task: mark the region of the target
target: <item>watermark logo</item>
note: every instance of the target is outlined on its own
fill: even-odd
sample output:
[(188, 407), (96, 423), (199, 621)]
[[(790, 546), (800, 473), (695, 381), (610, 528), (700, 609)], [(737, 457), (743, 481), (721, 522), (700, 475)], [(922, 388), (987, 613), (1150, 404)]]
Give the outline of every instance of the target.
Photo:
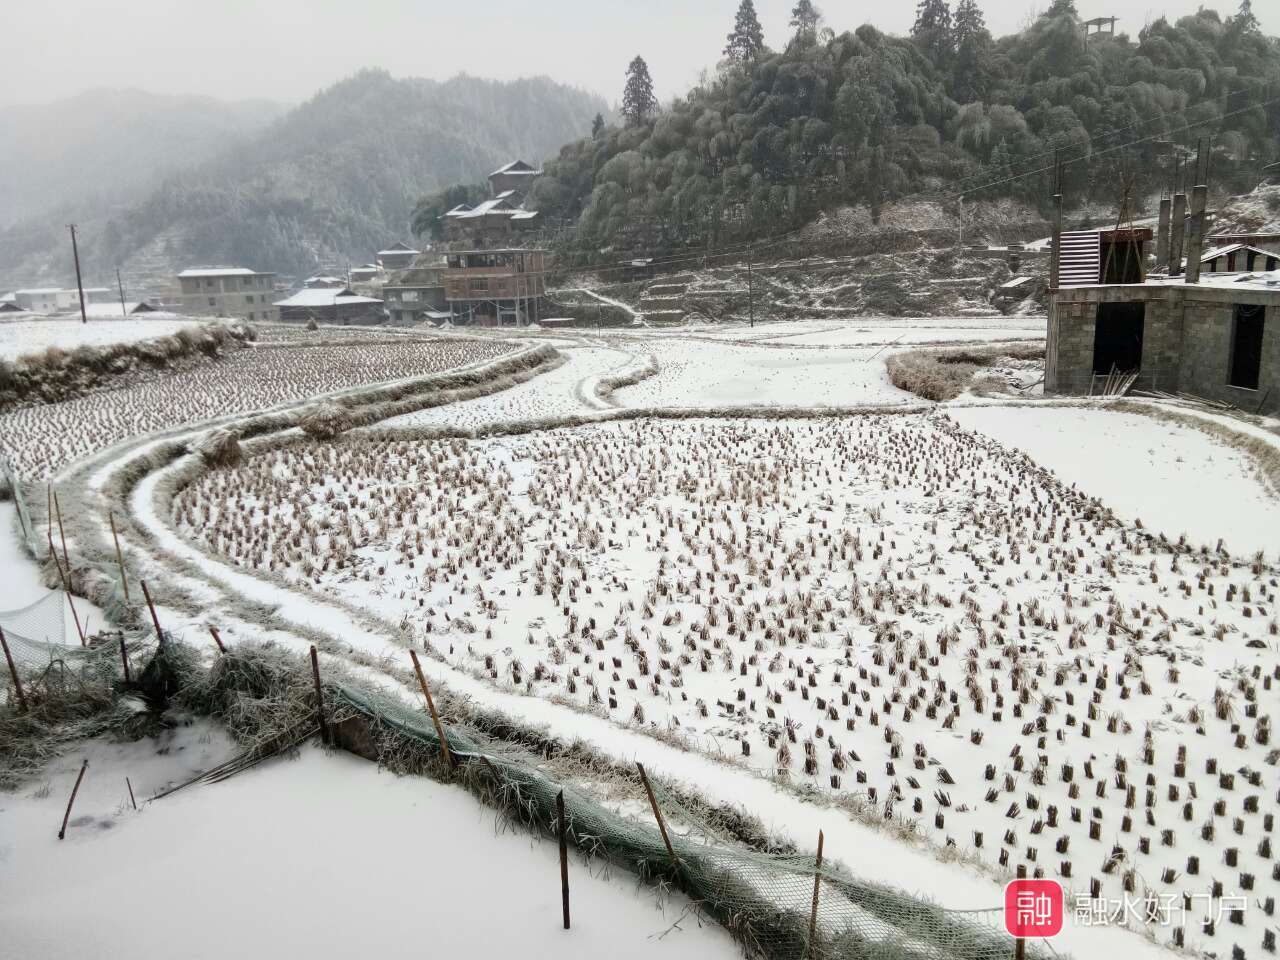
[(1055, 937), (1062, 930), (1065, 918), (1065, 906), (1063, 889), (1058, 881), (1046, 879), (1018, 879), (1009, 882), (1005, 887), (1004, 908), (1004, 921), (1007, 932), (1013, 937), (1022, 939)]

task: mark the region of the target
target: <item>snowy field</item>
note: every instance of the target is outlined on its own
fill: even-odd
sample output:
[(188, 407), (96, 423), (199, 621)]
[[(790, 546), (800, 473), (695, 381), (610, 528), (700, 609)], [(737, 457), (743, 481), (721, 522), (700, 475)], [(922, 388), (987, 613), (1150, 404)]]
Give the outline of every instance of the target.
[[(792, 421), (636, 421), (473, 442), (360, 441), (262, 454), (236, 470), (215, 472), (179, 495), (173, 507), (179, 528), (246, 568), (285, 574), (302, 589), (337, 597), (412, 628), (415, 641), (499, 686), (577, 702), (584, 709), (640, 728), (684, 733), (691, 745), (909, 821), (938, 845), (955, 845), (995, 867), (1021, 861), (1086, 891), (1167, 893), (1220, 881), (1224, 891), (1185, 917), (1187, 942), (1219, 943), (1199, 925), (1224, 899), (1264, 888), (1274, 869), (1266, 807), (1277, 794), (1270, 716), (1258, 710), (1280, 674), (1275, 641), (1275, 568), (1224, 553), (1178, 548), (1110, 519), (1029, 459), (938, 419), (914, 415)], [(1264, 915), (1256, 910), (1243, 919), (1251, 940), (1260, 939)]]
[[(571, 858), (572, 930), (562, 930), (556, 846), (503, 830), (465, 791), (423, 778), (393, 776), (364, 761), (307, 747), (298, 761), (277, 760), (220, 784), (194, 787), (148, 804), (144, 799), (226, 759), (235, 752), (221, 732), (201, 725), (178, 729), (159, 744), (84, 742), (18, 795), (0, 793), (0, 884), (5, 891), (5, 956), (47, 960), (155, 960), (240, 957), (504, 957), (731, 958), (741, 955), (724, 930), (699, 920), (680, 896), (658, 905), (653, 892), (622, 873), (604, 874)], [(65, 842), (55, 838), (81, 759), (90, 761)], [(124, 777), (129, 777), (141, 809), (133, 811)]]
[(0, 320), (0, 359), (13, 360), (22, 355), (40, 353), (52, 346), (69, 351), (81, 346), (101, 346), (131, 342), (171, 335), (181, 330), (198, 327), (201, 322), (193, 319), (131, 319), (93, 320), (86, 324), (77, 318), (24, 319), (12, 321)]
[(1006, 407), (998, 406), (952, 407), (947, 414), (963, 427), (975, 430), (1025, 454), (1089, 496), (1096, 496), (1125, 519), (1175, 539), (1185, 534), (1194, 543), (1215, 547), (1221, 539), (1226, 548), (1241, 556), (1264, 550), (1271, 560), (1280, 559), (1280, 502), (1259, 483), (1247, 456), (1200, 430), (1148, 416), (1090, 408)]

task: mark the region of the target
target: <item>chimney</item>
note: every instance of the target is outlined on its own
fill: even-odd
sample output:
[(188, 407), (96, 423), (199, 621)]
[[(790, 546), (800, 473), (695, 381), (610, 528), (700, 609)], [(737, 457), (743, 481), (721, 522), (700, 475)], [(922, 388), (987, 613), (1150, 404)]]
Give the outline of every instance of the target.
[(1168, 266), (1170, 247), (1170, 225), (1172, 198), (1165, 197), (1160, 200), (1156, 250), (1155, 259), (1155, 271), (1166, 270)]
[(1205, 230), (1205, 213), (1207, 198), (1207, 184), (1197, 184), (1193, 189), (1191, 203), (1191, 213), (1189, 223), (1189, 235), (1187, 243), (1186, 266), (1186, 284), (1197, 284), (1199, 280)]
[(1169, 265), (1168, 276), (1178, 276), (1182, 271), (1183, 246), (1187, 205), (1187, 199), (1185, 193), (1178, 193), (1173, 196), (1170, 230)]

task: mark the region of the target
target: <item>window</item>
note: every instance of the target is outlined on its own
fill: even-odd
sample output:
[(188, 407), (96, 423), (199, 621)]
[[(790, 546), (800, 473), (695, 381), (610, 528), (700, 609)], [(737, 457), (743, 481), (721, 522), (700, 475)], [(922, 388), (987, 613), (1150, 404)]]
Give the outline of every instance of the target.
[(489, 282), (487, 278), (472, 279), (471, 288), (473, 294), (483, 294), (489, 292)]
[(253, 321), (255, 319), (255, 315), (254, 312), (250, 311), (247, 318), (249, 321)]
[(402, 293), (400, 298), (405, 302), (418, 302), (418, 291), (414, 290), (407, 290)]
[(212, 307), (216, 307), (216, 297), (208, 297), (208, 306)]
[(254, 296), (251, 294), (245, 296), (246, 303), (250, 304), (254, 303)]
[(1234, 308), (1228, 385), (1257, 391), (1259, 385), (1263, 338), (1265, 309), (1262, 305), (1238, 304)]

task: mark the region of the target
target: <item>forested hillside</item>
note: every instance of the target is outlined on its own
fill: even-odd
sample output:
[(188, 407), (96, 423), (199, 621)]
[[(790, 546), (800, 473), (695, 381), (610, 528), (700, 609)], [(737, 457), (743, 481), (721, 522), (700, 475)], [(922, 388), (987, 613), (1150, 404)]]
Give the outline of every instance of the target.
[[(376, 250), (409, 233), (408, 220), (414, 201), (425, 192), (456, 180), (474, 180), (516, 156), (540, 163), (564, 142), (589, 130), (594, 116), (607, 107), (599, 97), (540, 78), (501, 83), (463, 76), (445, 82), (397, 78), (369, 69), (327, 89), (255, 135), (232, 145), (216, 158), (172, 176), (140, 202), (106, 218), (81, 224), (81, 251), (89, 276), (109, 276), (117, 263), (124, 265), (126, 277), (158, 276), (173, 267), (194, 263), (235, 263), (302, 277), (322, 265), (367, 262)], [(30, 280), (34, 263), (52, 260), (61, 269), (66, 236), (61, 223), (25, 224), (0, 235), (0, 263)]]
[(48, 103), (0, 107), (0, 229), (24, 219), (61, 210), (103, 209), (135, 200), (167, 174), (209, 159), (236, 139), (257, 132), (285, 112), (286, 106), (268, 101), (225, 102), (206, 97), (163, 95), (134, 90), (103, 89)]
[(797, 2), (791, 37), (761, 37), (750, 0), (744, 0), (716, 77), (663, 109), (645, 95), (649, 77), (633, 63), (624, 106), (625, 122), (565, 146), (536, 187), (536, 202), (545, 215), (579, 222), (578, 241), (584, 249), (718, 244), (776, 234), (809, 222), (823, 209), (865, 203), (874, 213), (885, 201), (916, 195), (980, 200), (1013, 197), (1042, 208), (1051, 193), (1048, 171), (1055, 149), (1068, 161), (1066, 187), (1068, 205), (1089, 199), (1116, 204), (1123, 175), (1133, 173), (1138, 196), (1156, 191), (1175, 144), (1193, 149), (1199, 137), (1214, 136), (1213, 176), (1219, 187), (1249, 189), (1264, 163), (1280, 159), (1280, 41), (1262, 34), (1246, 0), (1230, 18), (1205, 10), (1175, 22), (1158, 19), (1137, 34), (1088, 39), (1072, 0), (1058, 0), (1022, 33), (996, 39), (986, 30), (978, 0), (962, 0), (954, 10), (943, 0), (923, 0), (910, 38), (891, 37), (869, 26), (836, 34), (809, 0)]

